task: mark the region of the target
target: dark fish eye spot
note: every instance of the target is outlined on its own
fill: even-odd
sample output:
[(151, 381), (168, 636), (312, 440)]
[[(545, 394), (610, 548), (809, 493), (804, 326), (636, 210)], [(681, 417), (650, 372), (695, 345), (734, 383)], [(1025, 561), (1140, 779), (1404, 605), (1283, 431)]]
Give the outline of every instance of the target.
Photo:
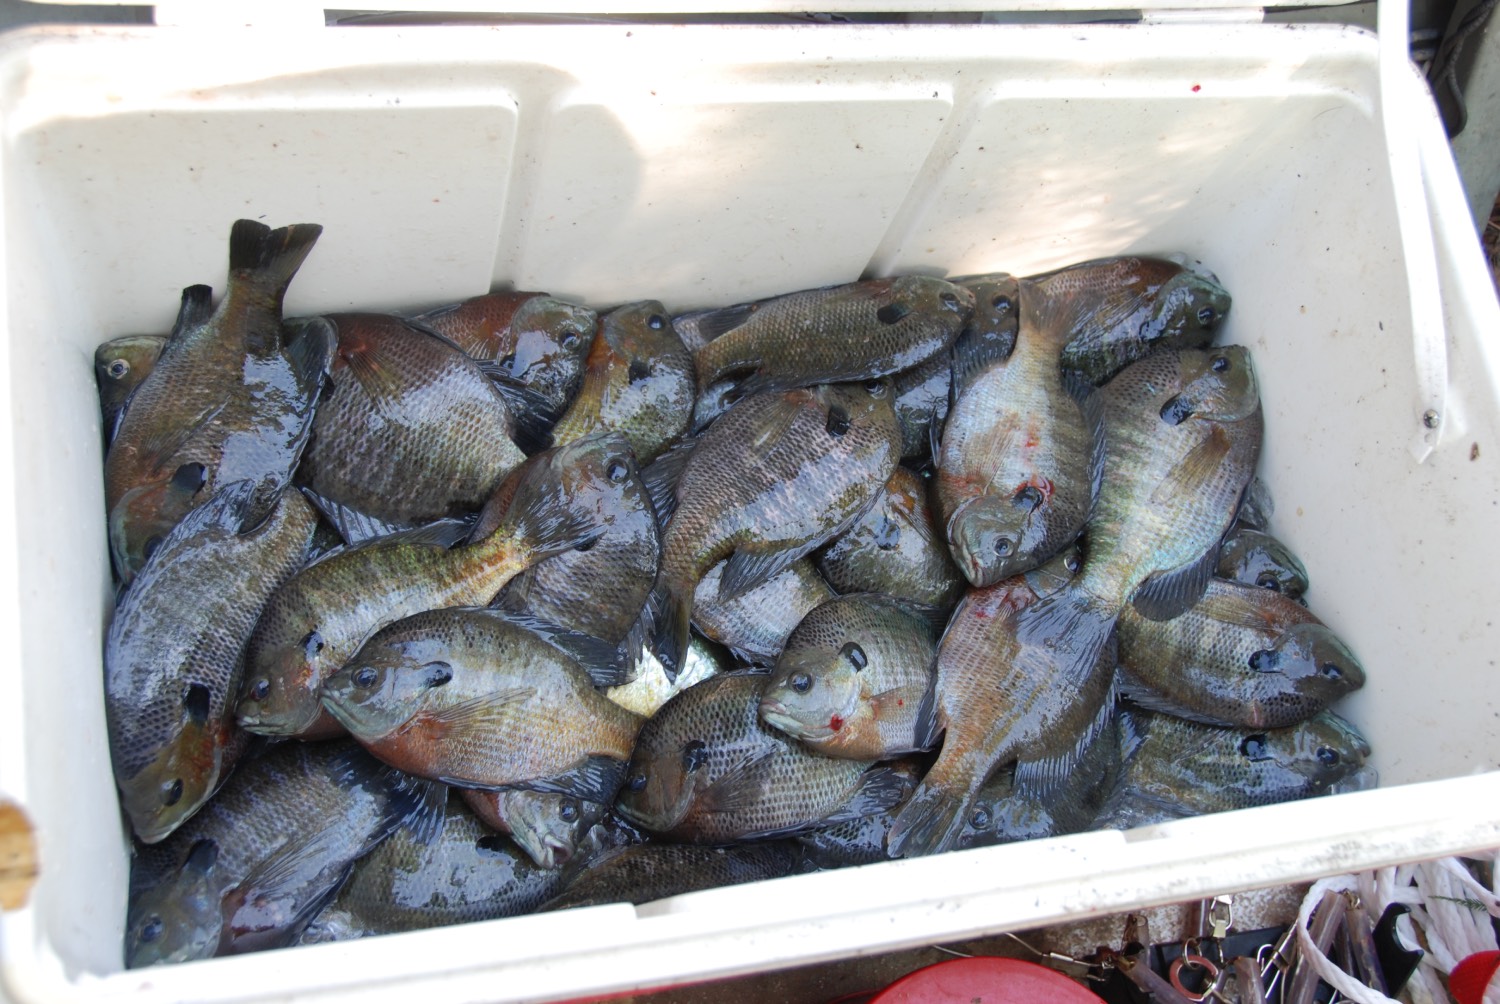
[(958, 304), (958, 297), (953, 292), (946, 292), (941, 293), (939, 299), (945, 304), (952, 306)]
[(999, 312), (1004, 313), (1009, 311), (1012, 305), (1009, 297), (1005, 295), (1001, 294), (995, 296), (991, 302), (994, 309)]
[(789, 685), (794, 692), (801, 694), (805, 694), (811, 689), (812, 683), (811, 676), (805, 672), (798, 672), (791, 675), (788, 680)]
[(883, 306), (876, 311), (877, 320), (884, 324), (889, 325), (897, 323), (910, 313), (910, 306), (899, 302)]
[(164, 924), (159, 916), (153, 915), (146, 920), (140, 929), (139, 936), (141, 943), (153, 943), (160, 938), (164, 930)]
[(682, 762), (683, 770), (688, 773), (694, 772), (704, 765), (707, 759), (707, 750), (706, 743), (701, 740), (693, 740), (684, 745), (682, 756)]
[(1282, 585), (1279, 579), (1271, 572), (1262, 572), (1256, 577), (1255, 584), (1258, 586), (1279, 593), (1282, 591)]
[(1019, 507), (1024, 507), (1034, 512), (1042, 505), (1045, 499), (1041, 491), (1033, 485), (1026, 485), (1019, 489), (1013, 497), (1013, 503)]
[(143, 559), (149, 560), (162, 543), (163, 539), (160, 535), (153, 535), (144, 542), (142, 551)]
[(1339, 764), (1341, 758), (1339, 753), (1335, 750), (1326, 746), (1321, 746), (1314, 752), (1319, 762), (1326, 767), (1333, 767)]
[(184, 785), (181, 777), (162, 785), (162, 805), (171, 807), (179, 802), (184, 792)]
[(607, 462), (606, 471), (607, 476), (610, 481), (616, 483), (624, 481), (627, 477), (629, 473), (629, 467), (627, 462), (621, 458), (612, 458)]
[(626, 787), (633, 792), (641, 792), (646, 788), (647, 780), (644, 774), (635, 774), (629, 778)]
[(1337, 680), (1342, 678), (1343, 672), (1340, 667), (1333, 663), (1329, 662), (1322, 664), (1319, 668), (1320, 674), (1325, 678), (1332, 680)]
[(1240, 745), (1240, 753), (1253, 762), (1258, 762), (1271, 758), (1267, 745), (1267, 738), (1265, 734), (1255, 734), (1244, 738)]
[(983, 808), (977, 808), (972, 814), (970, 818), (970, 825), (977, 830), (983, 830), (988, 828), (991, 822), (991, 817), (989, 811)]
[(1206, 306), (1201, 308), (1197, 315), (1198, 320), (1201, 326), (1205, 328), (1211, 327), (1217, 319), (1217, 312), (1211, 307)]
[(647, 379), (653, 374), (650, 366), (646, 361), (638, 359), (632, 359), (629, 365), (628, 372), (628, 379), (630, 383), (636, 383)]
[(264, 678), (258, 678), (250, 688), (249, 695), (251, 699), (258, 702), (266, 700), (269, 695), (270, 687), (270, 683), (268, 679)]
[(210, 709), (210, 692), (207, 686), (200, 683), (191, 683), (184, 689), (183, 706), (185, 716), (189, 719), (201, 723), (207, 722)]
[(106, 372), (112, 378), (117, 380), (122, 378), (130, 372), (130, 366), (127, 360), (121, 359), (116, 359), (109, 363)]
[(896, 522), (885, 516), (874, 538), (878, 550), (889, 551), (894, 549), (898, 546), (901, 535), (900, 527)]
[(836, 438), (844, 436), (850, 430), (850, 420), (848, 415), (843, 409), (835, 407), (830, 409), (826, 424), (826, 431)]
[(450, 682), (453, 676), (452, 668), (447, 662), (435, 661), (425, 665), (424, 669), (426, 674), (425, 679), (426, 686), (432, 690), (443, 686)]
[(499, 855), (505, 852), (504, 838), (496, 834), (490, 834), (478, 839), (475, 844), (476, 850), (482, 854), (489, 855)]
[(1230, 361), (1226, 356), (1220, 355), (1216, 355), (1211, 360), (1211, 367), (1213, 371), (1221, 373), (1226, 372), (1232, 367)]
[(1163, 421), (1170, 425), (1179, 425), (1192, 415), (1192, 407), (1190, 402), (1186, 400), (1180, 395), (1174, 395), (1161, 407), (1160, 416)]
[(562, 333), (560, 341), (562, 346), (567, 349), (573, 349), (579, 344), (580, 338), (580, 333), (572, 330), (566, 330)]
[(1278, 668), (1280, 659), (1278, 651), (1267, 649), (1254, 652), (1248, 659), (1248, 664), (1251, 669), (1260, 672), (1275, 672)]
[(665, 326), (665, 320), (660, 314), (652, 314), (647, 321), (647, 326), (653, 330), (662, 330)]
[(994, 544), (994, 550), (997, 556), (1002, 557), (1008, 557), (1013, 551), (1015, 546), (1013, 541), (1006, 537), (998, 537)]
[(559, 818), (563, 821), (570, 823), (576, 821), (579, 815), (579, 809), (575, 801), (569, 800), (564, 800), (560, 805), (558, 811)]
[(182, 465), (175, 471), (171, 479), (172, 486), (181, 491), (191, 494), (196, 494), (206, 484), (207, 474), (206, 468), (202, 463), (191, 462)]
[(378, 672), (372, 667), (366, 666), (358, 669), (351, 676), (351, 681), (356, 687), (367, 688), (374, 686), (378, 679)]
[(575, 550), (578, 552), (589, 552), (596, 544), (599, 538), (593, 538), (582, 543), (576, 546)]
[(514, 352), (506, 355), (499, 360), (499, 365), (508, 373), (513, 371), (516, 363), (516, 357)]
[(863, 649), (857, 643), (849, 642), (841, 648), (841, 654), (848, 659), (857, 671), (861, 671), (868, 666), (868, 659)]

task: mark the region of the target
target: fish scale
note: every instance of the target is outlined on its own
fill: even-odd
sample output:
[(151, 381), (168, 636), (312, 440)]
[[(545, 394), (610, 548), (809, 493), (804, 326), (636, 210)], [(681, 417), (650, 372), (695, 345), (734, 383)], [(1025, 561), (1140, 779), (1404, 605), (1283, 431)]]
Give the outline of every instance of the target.
[(642, 903), (699, 890), (763, 880), (790, 874), (801, 860), (797, 848), (788, 842), (780, 841), (721, 848), (659, 843), (627, 846), (608, 853), (577, 873), (560, 895), (543, 907), (547, 911), (616, 902)]
[[(810, 826), (844, 809), (859, 792), (873, 761), (831, 759), (806, 752), (794, 741), (762, 724), (757, 711), (765, 674), (742, 671), (711, 678), (676, 696), (645, 724), (638, 739), (627, 782), (618, 802), (618, 811), (648, 831), (679, 840), (702, 843), (730, 842), (759, 834), (777, 834)], [(752, 761), (760, 765), (752, 781), (716, 805), (714, 788), (728, 775)], [(683, 754), (689, 743), (702, 743), (696, 769), (684, 771)], [(645, 788), (634, 790), (636, 776), (645, 777)]]

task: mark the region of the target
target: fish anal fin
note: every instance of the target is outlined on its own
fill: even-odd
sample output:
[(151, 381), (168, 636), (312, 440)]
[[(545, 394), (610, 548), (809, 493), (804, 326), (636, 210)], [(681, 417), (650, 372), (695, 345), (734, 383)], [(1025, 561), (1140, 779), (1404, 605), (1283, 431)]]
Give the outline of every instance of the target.
[(1081, 733), (1069, 735), (1059, 730), (1049, 737), (1039, 756), (1027, 756), (1017, 763), (1014, 778), (1015, 792), (1038, 798), (1046, 798), (1067, 783), (1084, 754), (1094, 742), (1115, 742), (1115, 734), (1112, 728), (1117, 710), (1116, 693), (1112, 682), (1104, 693), (1102, 702), (1094, 715), (1085, 725)]

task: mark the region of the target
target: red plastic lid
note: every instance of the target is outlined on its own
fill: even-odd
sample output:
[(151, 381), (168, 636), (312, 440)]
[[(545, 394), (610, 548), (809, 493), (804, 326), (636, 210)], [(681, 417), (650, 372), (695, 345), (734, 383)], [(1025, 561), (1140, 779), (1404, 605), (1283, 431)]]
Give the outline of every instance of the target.
[(1046, 967), (1017, 959), (993, 957), (976, 957), (937, 963), (909, 974), (889, 986), (872, 1000), (871, 1004), (1018, 1004), (1036, 1004), (1044, 1001), (1053, 1004), (1099, 1004), (1100, 998), (1074, 981)]
[(1458, 963), (1450, 975), (1449, 983), (1450, 991), (1459, 1004), (1481, 1004), (1486, 990), (1500, 967), (1500, 951), (1486, 951), (1469, 956)]

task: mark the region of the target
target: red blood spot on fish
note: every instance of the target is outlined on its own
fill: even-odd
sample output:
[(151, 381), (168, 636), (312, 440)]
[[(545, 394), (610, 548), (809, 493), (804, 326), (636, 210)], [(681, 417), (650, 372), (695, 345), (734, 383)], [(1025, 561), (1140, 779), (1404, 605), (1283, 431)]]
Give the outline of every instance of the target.
[(1018, 495), (1028, 487), (1034, 487), (1042, 494), (1044, 502), (1050, 500), (1055, 492), (1055, 484), (1049, 479), (1040, 475), (1035, 475), (1018, 485), (1015, 494)]
[(897, 707), (904, 707), (904, 699), (898, 698), (897, 703)]
[(829, 728), (836, 732), (840, 731), (846, 721), (841, 716), (837, 715), (832, 715), (829, 721)]

